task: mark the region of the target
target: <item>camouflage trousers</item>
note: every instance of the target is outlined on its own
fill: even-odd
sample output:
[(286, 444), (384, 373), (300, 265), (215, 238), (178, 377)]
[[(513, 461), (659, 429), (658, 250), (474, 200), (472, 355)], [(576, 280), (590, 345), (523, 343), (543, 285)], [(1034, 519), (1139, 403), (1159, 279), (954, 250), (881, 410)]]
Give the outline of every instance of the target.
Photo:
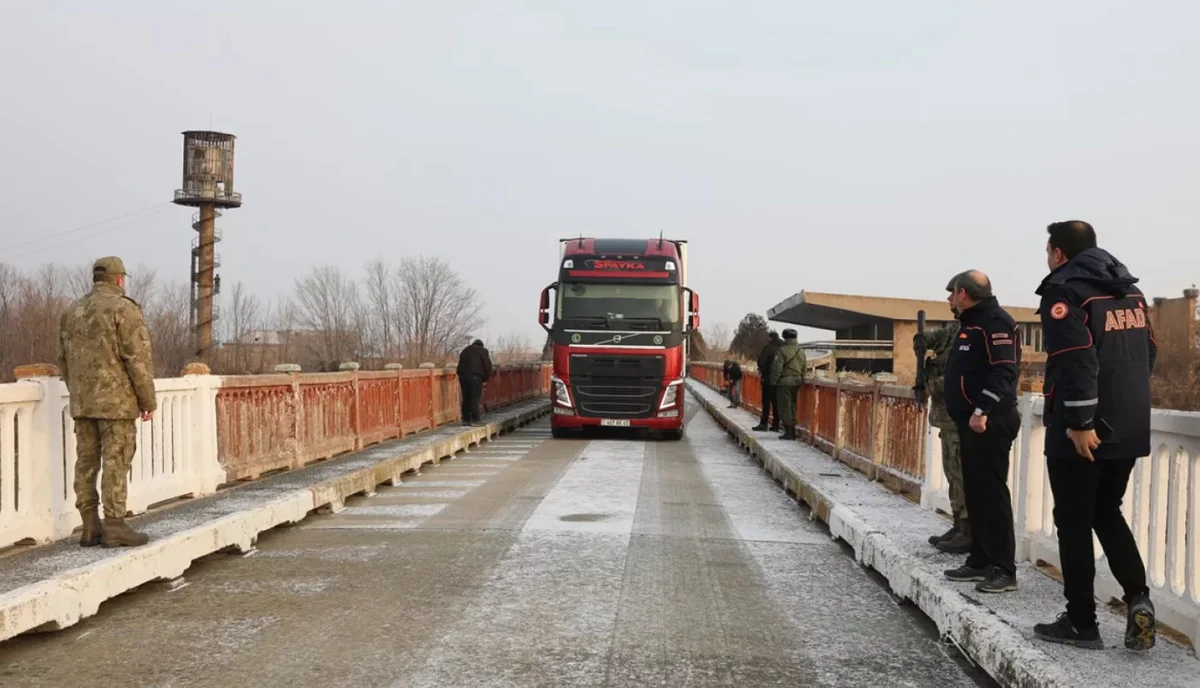
[(94, 511), (100, 503), (100, 497), (97, 493), (97, 477), (103, 467), (101, 483), (104, 518), (124, 518), (126, 514), (128, 476), (136, 447), (136, 424), (134, 420), (112, 420), (79, 418), (75, 420), (75, 433), (77, 445), (74, 486), (76, 494), (76, 507), (80, 512)]
[(797, 399), (800, 385), (776, 385), (777, 401), (777, 411), (781, 424), (786, 427), (795, 427), (797, 422)]
[(959, 436), (956, 428), (952, 429), (939, 428), (941, 446), (943, 469), (948, 484), (949, 496), (955, 521), (966, 520), (968, 515), (966, 509), (961, 458), (961, 449)]

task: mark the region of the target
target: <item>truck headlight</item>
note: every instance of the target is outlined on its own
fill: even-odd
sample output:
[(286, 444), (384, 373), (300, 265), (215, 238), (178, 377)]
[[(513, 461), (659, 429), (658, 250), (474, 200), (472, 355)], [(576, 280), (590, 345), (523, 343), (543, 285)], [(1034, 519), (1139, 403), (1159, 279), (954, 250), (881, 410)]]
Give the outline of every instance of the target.
[(551, 377), (552, 395), (556, 404), (567, 407), (572, 407), (570, 396), (566, 384), (561, 380), (555, 377)]
[(682, 379), (669, 383), (664, 392), (660, 406), (660, 410), (672, 407), (677, 405), (682, 388)]

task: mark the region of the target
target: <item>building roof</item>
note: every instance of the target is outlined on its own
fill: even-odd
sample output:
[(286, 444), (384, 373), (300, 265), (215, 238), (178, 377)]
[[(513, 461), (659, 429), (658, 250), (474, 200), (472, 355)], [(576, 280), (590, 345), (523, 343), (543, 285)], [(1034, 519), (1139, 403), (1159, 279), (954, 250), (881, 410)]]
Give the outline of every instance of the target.
[[(924, 310), (928, 321), (949, 321), (955, 319), (946, 300), (928, 300), (801, 291), (768, 310), (768, 320), (828, 330), (840, 330), (854, 326), (895, 321), (916, 321), (918, 310)], [(1034, 308), (1004, 306), (1005, 310), (1018, 322), (1041, 322)]]

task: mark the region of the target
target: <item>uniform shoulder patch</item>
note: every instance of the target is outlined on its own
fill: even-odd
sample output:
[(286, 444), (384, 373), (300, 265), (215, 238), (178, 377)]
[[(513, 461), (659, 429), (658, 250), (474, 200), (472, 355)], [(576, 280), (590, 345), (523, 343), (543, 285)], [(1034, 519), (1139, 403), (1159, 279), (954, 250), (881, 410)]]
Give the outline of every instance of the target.
[(1049, 311), (1050, 316), (1054, 319), (1059, 320), (1063, 319), (1067, 316), (1069, 309), (1067, 303), (1059, 301), (1052, 305)]

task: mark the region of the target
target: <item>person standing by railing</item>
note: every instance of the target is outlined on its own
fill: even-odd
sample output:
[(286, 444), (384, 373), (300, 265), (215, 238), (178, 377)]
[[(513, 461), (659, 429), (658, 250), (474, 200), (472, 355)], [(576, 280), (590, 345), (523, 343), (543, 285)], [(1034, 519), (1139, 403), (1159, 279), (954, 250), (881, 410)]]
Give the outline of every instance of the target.
[(738, 408), (740, 405), (740, 387), (743, 374), (740, 366), (736, 361), (730, 360), (726, 360), (723, 367), (723, 373), (725, 378), (728, 397), (730, 401), (729, 408)]
[[(74, 479), (77, 506), (83, 520), (80, 546), (138, 546), (148, 543), (148, 536), (133, 529), (125, 523), (129, 471), (136, 448), (136, 420), (152, 421), (156, 403), (151, 344), (141, 307), (124, 293), (126, 274), (121, 258), (108, 257), (97, 260), (93, 267), (93, 290), (68, 308), (61, 318), (59, 366), (68, 389), (77, 445)], [(96, 482), (102, 466), (101, 495), (97, 495)], [(97, 510), (103, 498), (104, 520), (102, 524)]]
[(1016, 402), (1020, 351), (1015, 320), (1001, 307), (993, 294), (991, 282), (984, 273), (973, 270), (956, 275), (948, 301), (957, 312), (961, 329), (948, 358), (943, 382), (948, 413), (958, 426), (962, 454), (963, 480), (967, 508), (971, 516), (972, 548), (963, 566), (944, 573), (949, 580), (959, 582), (975, 581), (978, 592), (1001, 593), (1017, 590), (1014, 521), (1010, 491), (1007, 484), (1011, 447), (1019, 432), (1020, 416)]
[(1157, 351), (1144, 296), (1134, 284), (1138, 281), (1121, 262), (1098, 246), (1094, 229), (1086, 221), (1051, 223), (1046, 248), (1049, 273), (1036, 291), (1042, 297), (1039, 309), (1047, 354), (1044, 409), (1045, 453), (1053, 498), (1067, 610), (1052, 623), (1035, 625), (1035, 635), (1043, 640), (1093, 649), (1104, 648), (1097, 625), (1094, 591), (1095, 563), (1092, 534), (1094, 530), (1128, 606), (1125, 647), (1142, 651), (1155, 646), (1155, 611), (1149, 595), (1144, 564), (1135, 539), (1120, 509), (1137, 458), (1151, 454), (1151, 416), (1150, 379)]
[[(944, 534), (931, 536), (928, 541), (942, 552), (961, 554), (969, 552), (973, 543), (964, 493), (960, 442), (957, 426), (946, 410), (944, 375), (950, 351), (957, 341), (960, 330), (960, 324), (956, 320), (928, 333), (914, 335), (914, 348), (917, 353), (929, 351), (935, 355), (917, 364), (924, 365), (929, 391), (928, 418), (931, 425), (938, 428), (941, 447), (943, 469), (947, 482), (953, 520), (953, 526)], [(952, 279), (945, 288), (949, 292), (954, 291), (954, 283)], [(951, 307), (957, 319), (957, 309)]]
[(793, 440), (797, 438), (796, 433), (797, 411), (796, 407), (798, 392), (803, 383), (806, 366), (806, 355), (797, 342), (797, 332), (790, 328), (783, 331), (783, 344), (773, 361), (769, 377), (772, 385), (777, 389), (778, 406), (783, 432), (778, 439)]
[(481, 420), (479, 410), (484, 385), (491, 377), (493, 368), (489, 353), (481, 340), (476, 339), (460, 353), (457, 370), (460, 387), (462, 424), (466, 426), (472, 426)]
[(760, 423), (752, 429), (755, 431), (762, 431), (779, 432), (780, 420), (776, 389), (770, 382), (770, 375), (773, 362), (782, 344), (778, 333), (772, 329), (769, 334), (769, 340), (760, 353), (756, 362), (760, 380), (762, 403), (762, 413)]

